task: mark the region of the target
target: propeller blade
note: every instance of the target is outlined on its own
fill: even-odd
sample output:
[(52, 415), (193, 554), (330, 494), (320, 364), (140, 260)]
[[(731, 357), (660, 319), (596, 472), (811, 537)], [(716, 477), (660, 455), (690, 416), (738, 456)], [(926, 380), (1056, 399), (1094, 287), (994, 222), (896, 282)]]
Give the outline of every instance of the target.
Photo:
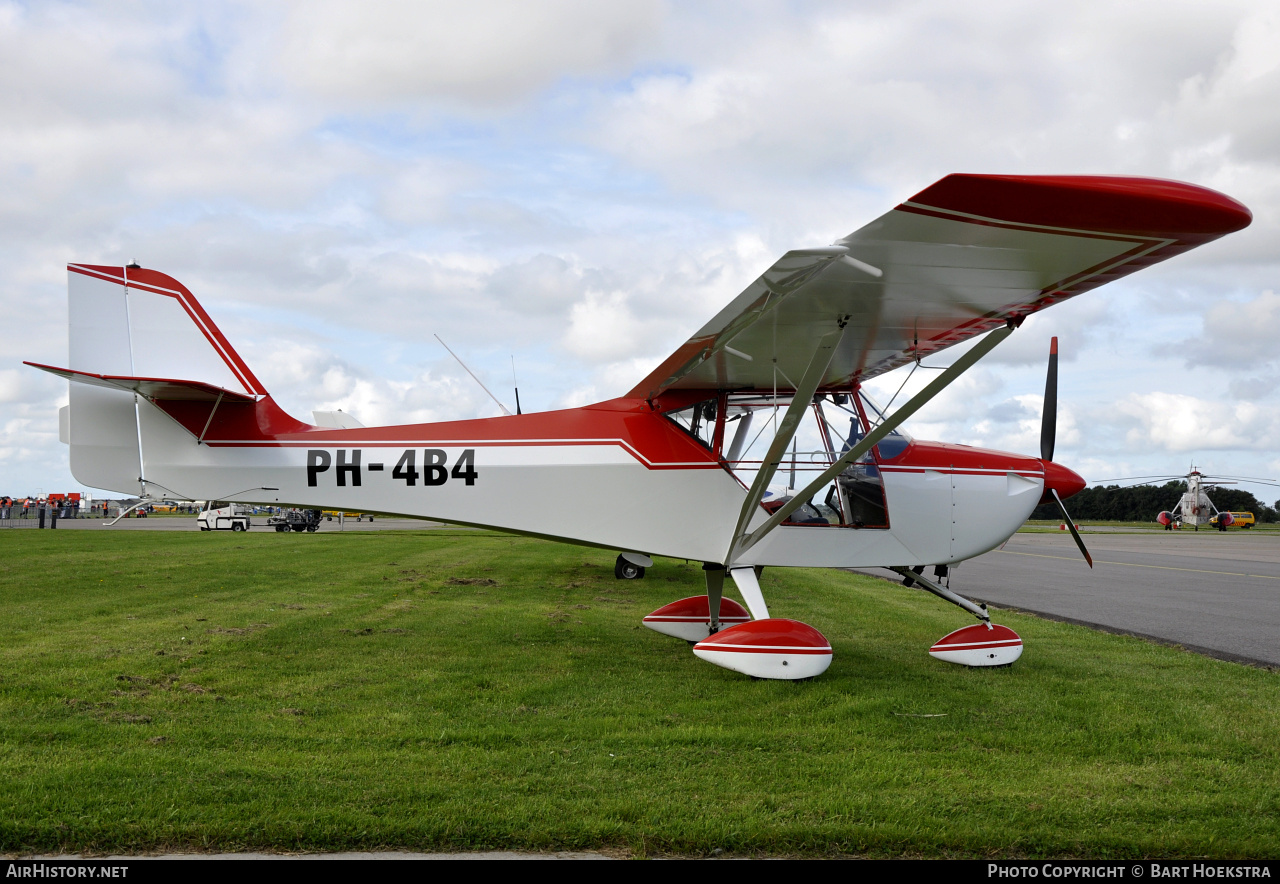
[(1051, 492), (1061, 511), (1067, 527), (1070, 531), (1076, 543), (1091, 569), (1094, 565), (1090, 554), (1087, 549), (1066, 508), (1057, 491), (1051, 489)]
[(1056, 437), (1058, 346), (1058, 339), (1055, 335), (1051, 341), (1042, 414), (1041, 456), (1044, 461), (1052, 461), (1054, 452)]

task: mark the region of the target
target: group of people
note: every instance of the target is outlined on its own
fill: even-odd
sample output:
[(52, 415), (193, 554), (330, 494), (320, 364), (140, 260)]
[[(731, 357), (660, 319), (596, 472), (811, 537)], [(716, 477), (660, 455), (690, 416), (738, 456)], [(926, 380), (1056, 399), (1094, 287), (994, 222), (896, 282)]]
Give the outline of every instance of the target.
[(0, 497), (0, 519), (19, 519), (36, 518), (41, 508), (47, 508), (56, 511), (58, 518), (79, 518), (80, 500), (70, 498), (52, 499), (29, 497), (14, 498), (6, 495)]

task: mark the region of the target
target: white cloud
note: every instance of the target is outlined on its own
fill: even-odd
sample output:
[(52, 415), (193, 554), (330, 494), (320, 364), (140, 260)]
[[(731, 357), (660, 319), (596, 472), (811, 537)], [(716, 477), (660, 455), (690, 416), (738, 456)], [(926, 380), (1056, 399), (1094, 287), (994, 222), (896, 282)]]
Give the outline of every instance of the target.
[(1245, 370), (1255, 370), (1259, 365), (1273, 362), (1280, 358), (1277, 344), (1280, 340), (1280, 295), (1268, 289), (1247, 301), (1221, 301), (1211, 306), (1204, 314), (1202, 336), (1184, 342), (1184, 350), (1188, 364), (1221, 368), (1230, 366)]
[(640, 325), (628, 306), (625, 292), (587, 292), (584, 300), (571, 308), (569, 329), (565, 333), (564, 344), (569, 351), (592, 360), (630, 355), (635, 345), (631, 332)]
[(1129, 428), (1124, 438), (1132, 451), (1191, 452), (1213, 450), (1250, 449), (1272, 451), (1280, 434), (1280, 407), (1266, 407), (1247, 402), (1232, 403), (1206, 400), (1180, 393), (1155, 392), (1128, 395), (1115, 404), (1118, 414), (1128, 419)]
[(50, 375), (26, 366), (17, 368), (0, 370), (0, 403), (9, 404), (36, 405), (57, 397), (59, 392), (64, 390), (64, 382)]
[(441, 97), (485, 105), (525, 98), (564, 77), (624, 71), (640, 46), (654, 37), (663, 17), (663, 4), (654, 0), (632, 0), (626, 3), (600, 3), (587, 0), (542, 0), (536, 4), (507, 0), (476, 0), (466, 3), (414, 0), (368, 0), (358, 5), (332, 0), (310, 0), (294, 3), (285, 25), (277, 63), (291, 81), (328, 99), (352, 102), (416, 101)]

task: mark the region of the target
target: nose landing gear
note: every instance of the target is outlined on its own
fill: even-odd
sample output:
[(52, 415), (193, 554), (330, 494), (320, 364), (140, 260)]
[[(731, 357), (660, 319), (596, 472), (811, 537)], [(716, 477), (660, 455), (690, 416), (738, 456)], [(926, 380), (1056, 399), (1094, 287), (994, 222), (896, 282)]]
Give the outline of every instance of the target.
[[(1010, 665), (1020, 657), (1023, 649), (1021, 638), (1010, 628), (992, 623), (985, 605), (978, 605), (958, 595), (923, 576), (924, 566), (910, 568), (903, 566), (890, 569), (904, 576), (903, 584), (908, 587), (915, 585), (968, 611), (983, 622), (956, 630), (941, 639), (930, 648), (930, 655), (943, 661), (971, 667), (997, 667)], [(936, 566), (935, 577), (946, 576), (946, 566)]]

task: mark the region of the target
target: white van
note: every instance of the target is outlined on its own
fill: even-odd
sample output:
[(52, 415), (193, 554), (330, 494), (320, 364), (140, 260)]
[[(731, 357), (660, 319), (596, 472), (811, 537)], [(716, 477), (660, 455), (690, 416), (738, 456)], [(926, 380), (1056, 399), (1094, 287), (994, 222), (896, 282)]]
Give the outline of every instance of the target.
[(218, 501), (208, 501), (205, 507), (197, 517), (197, 523), (201, 531), (218, 530), (247, 531), (251, 526), (250, 517), (252, 509), (248, 506)]

